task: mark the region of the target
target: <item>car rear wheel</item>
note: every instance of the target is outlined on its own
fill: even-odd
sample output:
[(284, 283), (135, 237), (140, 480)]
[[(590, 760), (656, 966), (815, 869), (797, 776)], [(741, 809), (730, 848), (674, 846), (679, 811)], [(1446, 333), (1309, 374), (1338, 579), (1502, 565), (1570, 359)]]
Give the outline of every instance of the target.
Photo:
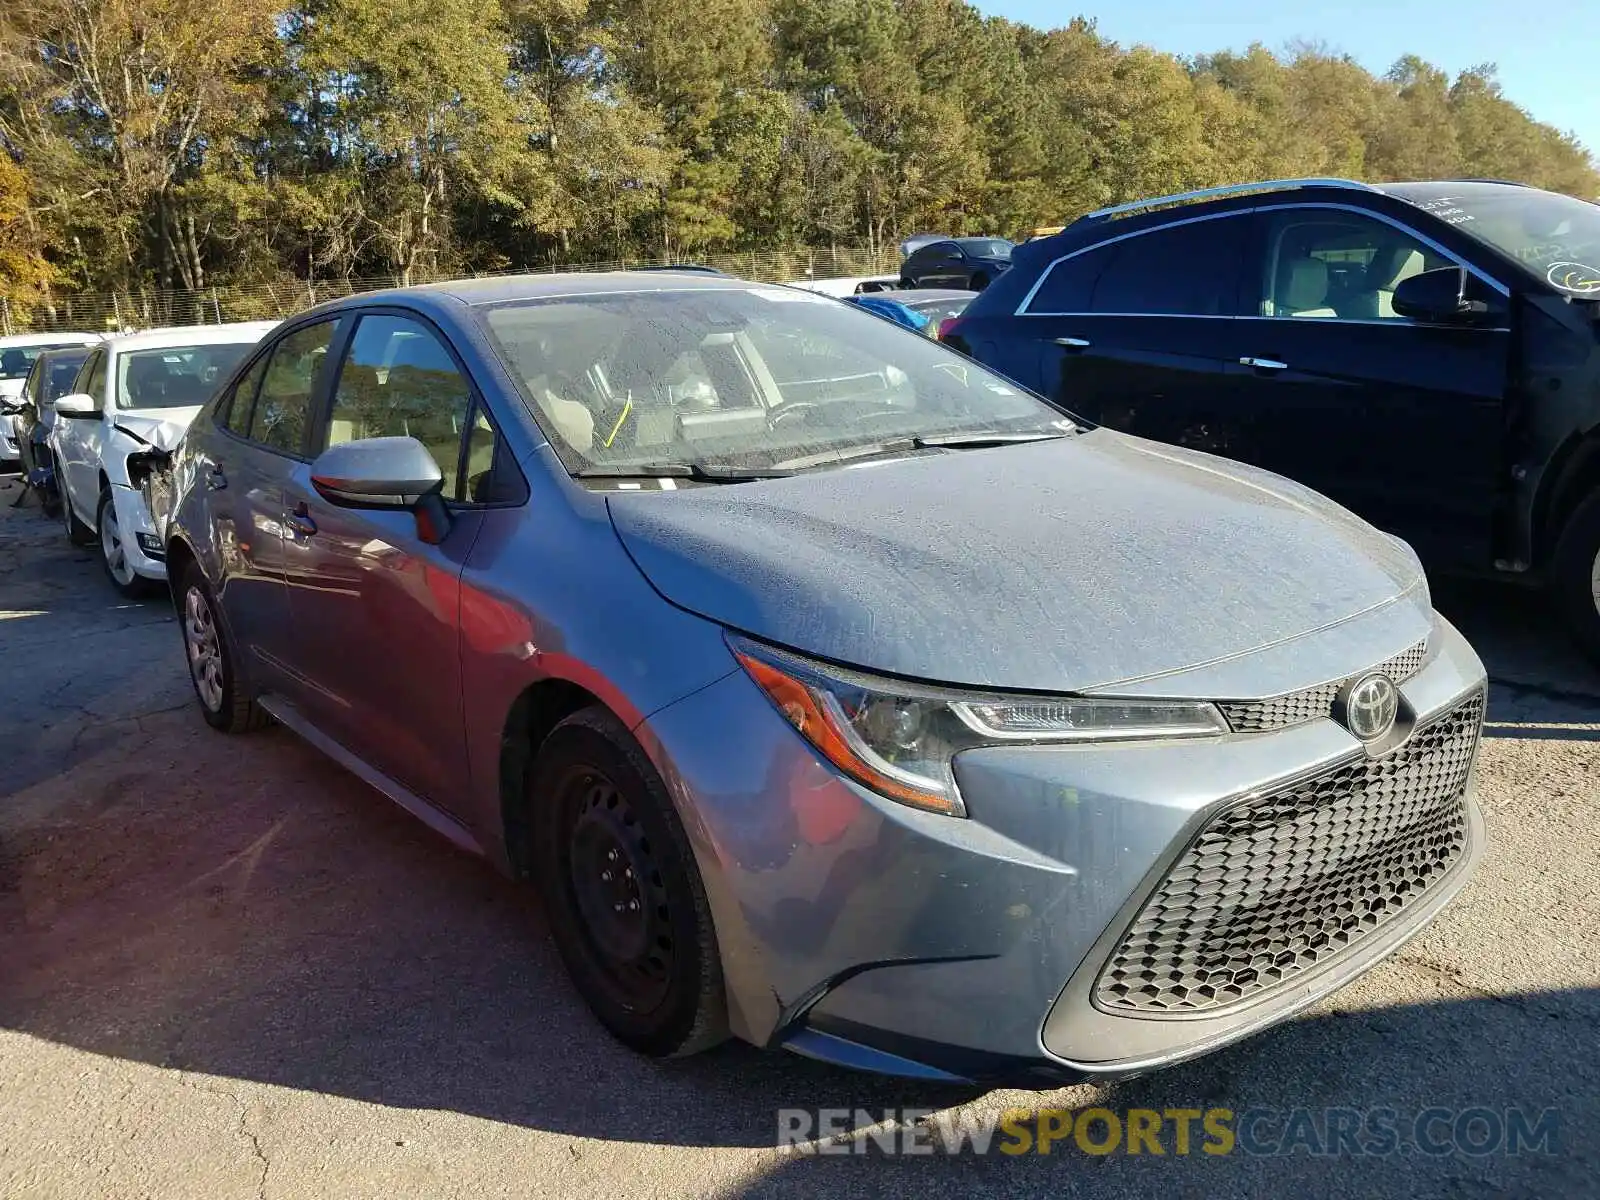
[(713, 1046), (728, 1036), (721, 965), (708, 904), (688, 840), (661, 779), (639, 745), (615, 717), (601, 708), (588, 708), (560, 722), (537, 752), (529, 794), (536, 842), (534, 864), (554, 940), (577, 989), (601, 1023), (618, 1039), (638, 1052), (657, 1057), (684, 1056)]
[(269, 717), (239, 687), (235, 651), (218, 617), (215, 601), (198, 567), (192, 565), (185, 571), (179, 586), (180, 624), (191, 681), (204, 718), (213, 728), (230, 733), (239, 733), (261, 728), (269, 723)]
[(1592, 660), (1600, 664), (1600, 492), (1581, 504), (1568, 520), (1557, 543), (1550, 580), (1556, 602), (1572, 635)]
[(147, 595), (152, 589), (152, 582), (137, 574), (133, 567), (125, 541), (127, 536), (121, 528), (116, 511), (113, 495), (109, 488), (102, 492), (99, 502), (97, 520), (103, 565), (114, 587), (125, 597), (138, 598)]

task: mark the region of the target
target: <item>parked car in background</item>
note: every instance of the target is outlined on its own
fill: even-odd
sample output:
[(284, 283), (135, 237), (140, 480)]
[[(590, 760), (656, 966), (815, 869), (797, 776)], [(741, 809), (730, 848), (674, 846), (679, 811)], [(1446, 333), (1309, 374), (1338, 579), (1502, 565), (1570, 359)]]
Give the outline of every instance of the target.
[(101, 340), (100, 334), (61, 332), (15, 335), (0, 337), (0, 474), (19, 470), (20, 452), (13, 425), (17, 403), (35, 360), (46, 350), (90, 344)]
[(89, 354), (89, 345), (44, 351), (37, 357), (12, 410), (15, 437), (20, 455), (21, 471), (26, 491), (38, 495), (46, 514), (55, 515), (59, 502), (59, 491), (55, 480), (54, 459), (49, 444), (49, 435), (55, 421), (54, 401), (70, 392), (78, 370)]
[(791, 281), (788, 286), (838, 298), (844, 298), (854, 295), (893, 290), (899, 285), (898, 277), (891, 275), (877, 276), (839, 277), (816, 279), (809, 278)]
[(1426, 923), (1466, 880), (1483, 843), (1471, 777), (1484, 706), (1484, 669), (1461, 635), (1435, 614), (1414, 553), (1308, 490), (1259, 470), (1081, 425), (983, 367), (842, 302), (728, 278), (617, 273), (480, 279), (352, 297), (299, 315), (262, 341), (193, 424), (174, 458), (166, 547), (189, 672), (206, 722), (240, 732), (274, 716), (457, 844), (538, 885), (550, 930), (580, 994), (615, 1037), (647, 1055), (686, 1055), (731, 1034), (851, 1066), (935, 1080), (1115, 1077), (1195, 1056), (1291, 1015), (1370, 966)]
[(1013, 243), (1006, 239), (985, 237), (962, 237), (934, 242), (920, 247), (904, 260), (899, 272), (900, 285), (905, 288), (953, 288), (981, 291), (1010, 268)]
[(178, 443), (194, 416), (249, 348), (274, 326), (274, 322), (252, 322), (155, 330), (108, 339), (91, 348), (68, 394), (57, 399), (50, 442), (67, 535), (76, 545), (99, 541), (107, 574), (117, 589), (130, 596), (144, 591), (150, 581), (165, 580), (164, 554), (140, 490), (142, 472)]
[(897, 323), (935, 337), (941, 322), (959, 316), (976, 293), (951, 289), (908, 289), (857, 295), (847, 298), (850, 302)]
[(1449, 181), (1373, 186), (1335, 180), (1298, 180), (1245, 185), (1146, 201), (1088, 215), (1058, 236), (1018, 248), (1015, 267), (956, 321), (951, 343), (1030, 388), (1113, 428), (1242, 460), (1296, 478), (1408, 541), (1436, 568), (1541, 584), (1550, 589), (1582, 645), (1600, 659), (1600, 208), (1573, 198), (1508, 183)]

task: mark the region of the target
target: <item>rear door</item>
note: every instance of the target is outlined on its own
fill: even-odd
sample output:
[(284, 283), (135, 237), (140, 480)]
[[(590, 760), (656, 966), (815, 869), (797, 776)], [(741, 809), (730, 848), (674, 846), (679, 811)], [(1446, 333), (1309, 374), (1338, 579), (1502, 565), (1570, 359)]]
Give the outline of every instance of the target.
[(1502, 442), (1511, 350), (1508, 303), (1502, 287), (1485, 276), (1471, 275), (1470, 292), (1489, 306), (1489, 317), (1474, 325), (1431, 325), (1395, 315), (1391, 301), (1398, 282), (1421, 271), (1459, 265), (1459, 260), (1425, 236), (1382, 214), (1342, 206), (1296, 204), (1258, 209), (1247, 294), (1241, 357), (1251, 360), (1239, 402), (1250, 414), (1236, 456), (1303, 482), (1413, 544), (1431, 562), (1442, 566), (1489, 567), (1493, 514), (1505, 475)]
[(1232, 452), (1240, 371), (1237, 312), (1242, 258), (1248, 239), (1248, 213), (1186, 220), (1117, 237), (1071, 254), (1048, 268), (1023, 303), (1019, 322), (1037, 344), (1040, 387), (1049, 398), (1095, 422), (1150, 438), (1224, 454)]

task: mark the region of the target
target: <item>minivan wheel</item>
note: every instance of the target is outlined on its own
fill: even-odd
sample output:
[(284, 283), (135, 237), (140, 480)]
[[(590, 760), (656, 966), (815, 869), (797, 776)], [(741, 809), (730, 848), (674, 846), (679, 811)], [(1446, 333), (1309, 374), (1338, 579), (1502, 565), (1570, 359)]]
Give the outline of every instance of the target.
[(611, 713), (595, 706), (562, 720), (540, 747), (529, 781), (535, 872), (556, 946), (580, 994), (603, 1025), (620, 1041), (639, 1052), (656, 1057), (684, 1056), (711, 1047), (729, 1036), (722, 973), (709, 907), (688, 840), (660, 777), (636, 741)]
[(95, 532), (80, 520), (76, 516), (69, 498), (62, 488), (61, 505), (67, 537), (70, 544), (74, 546), (91, 546), (95, 540)]
[(125, 535), (118, 522), (112, 491), (108, 488), (101, 493), (97, 516), (98, 534), (102, 552), (102, 562), (113, 585), (123, 596), (132, 599), (148, 595), (153, 589), (152, 582), (137, 574), (133, 567), (125, 545)]
[(240, 733), (264, 727), (271, 719), (239, 688), (233, 647), (218, 617), (214, 599), (198, 567), (190, 564), (179, 585), (180, 626), (192, 684), (204, 718), (213, 728), (230, 733)]
[(1556, 602), (1572, 635), (1591, 659), (1600, 664), (1600, 492), (1581, 504), (1568, 520), (1560, 535), (1554, 556), (1550, 580)]

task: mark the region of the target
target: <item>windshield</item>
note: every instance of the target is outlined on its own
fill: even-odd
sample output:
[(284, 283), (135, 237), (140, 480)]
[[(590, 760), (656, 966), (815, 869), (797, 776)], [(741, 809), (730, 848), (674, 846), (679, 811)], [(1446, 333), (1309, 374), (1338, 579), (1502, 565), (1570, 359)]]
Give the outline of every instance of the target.
[(116, 395), (116, 408), (124, 410), (201, 406), (256, 342), (249, 342), (167, 347), (126, 352), (118, 357)]
[(46, 351), (76, 346), (76, 342), (7, 347), (0, 350), (0, 380), (11, 381), (25, 379), (39, 356)]
[(957, 243), (969, 256), (1007, 258), (1011, 255), (1013, 244), (1005, 239), (981, 238), (957, 238)]
[(636, 470), (669, 462), (751, 470), (821, 466), (886, 441), (960, 433), (1059, 434), (1075, 428), (1062, 413), (976, 364), (909, 330), (901, 330), (849, 303), (774, 287), (600, 294), (498, 305), (482, 310), (489, 333), (570, 469)]
[(1402, 191), (1413, 203), (1517, 260), (1559, 290), (1574, 295), (1600, 297), (1600, 206), (1567, 196), (1529, 188), (1489, 184), (1457, 184), (1423, 194), (1417, 191)]

